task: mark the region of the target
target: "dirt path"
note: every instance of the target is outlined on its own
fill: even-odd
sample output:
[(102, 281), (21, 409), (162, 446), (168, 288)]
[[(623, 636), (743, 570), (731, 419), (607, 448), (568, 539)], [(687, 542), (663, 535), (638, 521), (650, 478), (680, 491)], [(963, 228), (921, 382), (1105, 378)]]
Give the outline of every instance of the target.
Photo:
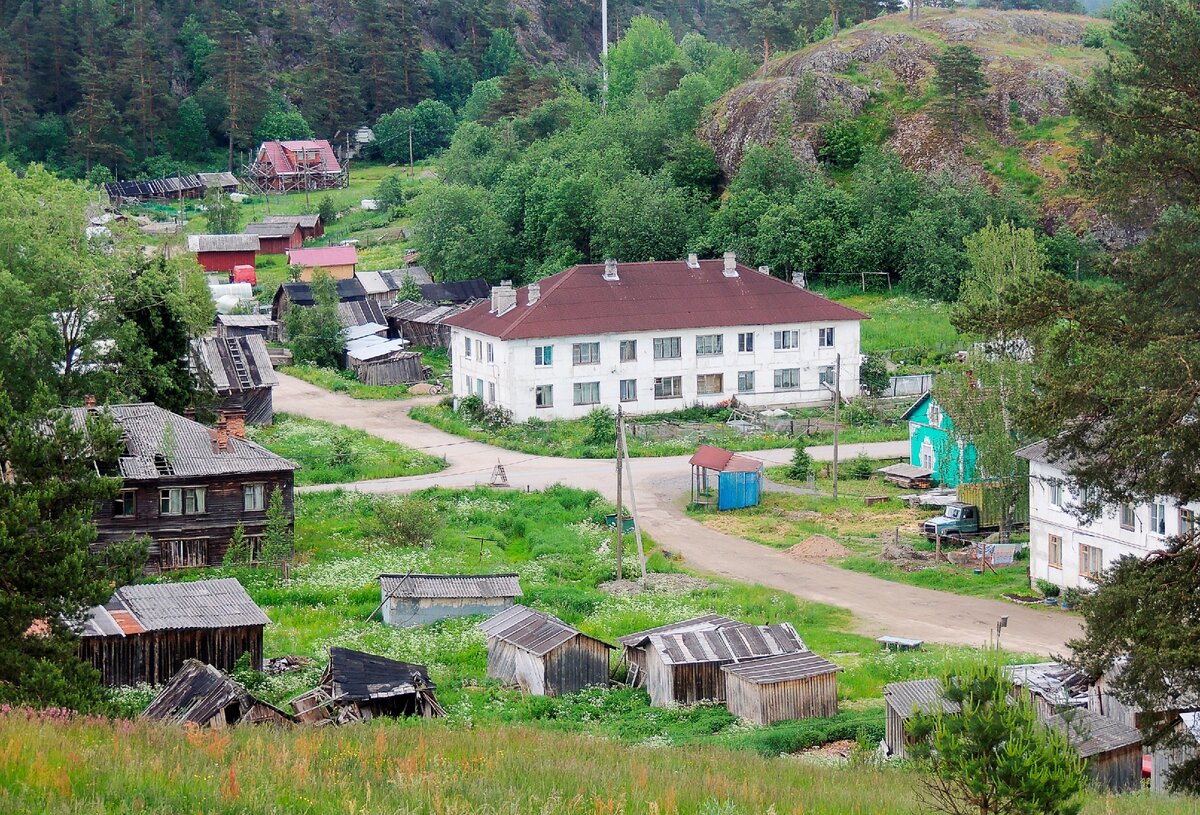
[[(633, 458), (632, 466), (642, 524), (662, 548), (681, 555), (689, 565), (701, 571), (784, 590), (801, 597), (850, 609), (856, 616), (857, 630), (872, 636), (891, 634), (935, 642), (969, 645), (984, 645), (1001, 615), (1010, 618), (1002, 639), (1006, 648), (1045, 655), (1064, 652), (1066, 641), (1082, 633), (1077, 617), (997, 601), (928, 590), (884, 580), (821, 563), (796, 560), (778, 550), (711, 530), (683, 513), (683, 498), (688, 492), (690, 472), (685, 457)], [(430, 486), (463, 487), (488, 482), (495, 463), (504, 463), (512, 487), (539, 489), (558, 482), (597, 490), (613, 499), (615, 490), (612, 461), (546, 457), (514, 452), (453, 436), (409, 418), (408, 408), (432, 400), (378, 401), (357, 400), (328, 392), (282, 373), (273, 398), (277, 410), (351, 426), (446, 458), (448, 468), (437, 474), (354, 483), (343, 488), (382, 493), (406, 492)], [(907, 441), (842, 445), (842, 455), (848, 459), (863, 451), (876, 458), (907, 455)], [(789, 460), (790, 448), (746, 453), (771, 464)], [(832, 459), (831, 445), (808, 448), (816, 460)]]

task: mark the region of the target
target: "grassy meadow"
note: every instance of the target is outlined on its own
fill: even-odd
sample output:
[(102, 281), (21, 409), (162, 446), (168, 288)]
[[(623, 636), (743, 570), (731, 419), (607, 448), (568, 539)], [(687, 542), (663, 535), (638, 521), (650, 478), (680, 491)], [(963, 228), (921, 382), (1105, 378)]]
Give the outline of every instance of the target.
[(861, 292), (853, 288), (840, 287), (823, 290), (823, 294), (847, 306), (868, 314), (872, 318), (861, 323), (861, 349), (864, 354), (886, 356), (897, 368), (896, 374), (934, 371), (947, 356), (968, 346), (966, 338), (962, 337), (950, 322), (951, 304), (904, 293)]
[(416, 475), (437, 472), (446, 467), (443, 460), (398, 443), (384, 440), (365, 432), (326, 422), (277, 412), (272, 426), (247, 426), (248, 436), (254, 441), (301, 466), (296, 475), (296, 486), (350, 482), (360, 480)]

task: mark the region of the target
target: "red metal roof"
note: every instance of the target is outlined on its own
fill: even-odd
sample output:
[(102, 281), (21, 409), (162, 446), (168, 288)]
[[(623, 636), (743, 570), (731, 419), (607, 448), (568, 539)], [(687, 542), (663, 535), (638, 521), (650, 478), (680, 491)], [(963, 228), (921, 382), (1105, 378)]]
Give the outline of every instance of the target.
[(541, 296), (533, 306), (528, 303), (528, 286), (518, 290), (516, 307), (499, 316), (490, 313), (490, 302), (482, 302), (445, 323), (503, 339), (528, 339), (635, 331), (845, 321), (870, 319), (864, 314), (776, 278), (737, 264), (737, 277), (724, 276), (722, 259), (700, 261), (697, 269), (680, 260), (617, 264), (618, 281), (603, 280), (604, 264), (578, 265), (540, 281)]
[(340, 172), (341, 168), (333, 149), (328, 140), (274, 141), (263, 142), (259, 151), (259, 160), (271, 163), (276, 173), (281, 175), (298, 172), (300, 168), (294, 154), (309, 151), (317, 151), (320, 156), (320, 165), (311, 169), (318, 169), (323, 172)]
[(358, 264), (356, 248), (352, 246), (332, 246), (300, 249), (289, 249), (287, 253), (288, 263), (309, 267), (326, 267)]
[(763, 468), (762, 462), (756, 459), (738, 455), (722, 448), (708, 445), (701, 445), (696, 452), (689, 460), (690, 464), (717, 471), (726, 472), (756, 472)]
[(125, 635), (144, 633), (146, 629), (131, 612), (127, 611), (110, 610), (109, 614), (119, 626)]

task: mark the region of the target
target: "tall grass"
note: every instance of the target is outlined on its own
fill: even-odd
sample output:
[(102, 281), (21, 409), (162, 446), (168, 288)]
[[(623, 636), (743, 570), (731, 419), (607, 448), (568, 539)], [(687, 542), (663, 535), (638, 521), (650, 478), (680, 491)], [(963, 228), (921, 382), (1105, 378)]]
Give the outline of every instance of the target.
[(283, 367), (279, 369), (284, 373), (335, 393), (341, 393), (356, 399), (379, 400), (393, 400), (407, 397), (409, 388), (406, 384), (390, 385), (370, 385), (360, 382), (352, 376), (352, 372), (345, 372), (327, 368), (299, 364)]

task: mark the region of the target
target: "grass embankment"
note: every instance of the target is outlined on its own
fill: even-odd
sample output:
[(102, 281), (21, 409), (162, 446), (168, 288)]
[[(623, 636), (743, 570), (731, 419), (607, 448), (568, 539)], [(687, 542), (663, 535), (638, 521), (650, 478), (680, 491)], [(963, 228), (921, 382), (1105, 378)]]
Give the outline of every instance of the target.
[[(280, 371), (332, 392), (344, 394), (354, 399), (375, 400), (393, 400), (407, 398), (410, 394), (410, 386), (405, 384), (389, 385), (371, 385), (360, 382), (351, 371), (316, 367), (309, 365), (281, 366)], [(412, 346), (409, 350), (421, 353), (421, 364), (432, 369), (430, 380), (435, 381), (445, 377), (449, 370), (449, 359), (446, 349)]]
[[(440, 724), (379, 720), (363, 726), (285, 731), (249, 728), (189, 733), (168, 725), (80, 719), (68, 722), (47, 721), (17, 711), (0, 716), (0, 811), (53, 814), (139, 812), (155, 815), (200, 812), (229, 815), (251, 812), (321, 815), (328, 813), (539, 813), (557, 815), (588, 813), (746, 815), (773, 812), (910, 814), (918, 810), (912, 776), (897, 768), (833, 768), (712, 748), (696, 748), (684, 752), (653, 749), (523, 727), (459, 729)], [(1146, 794), (1111, 796), (1092, 793), (1087, 795), (1083, 815), (1173, 815), (1190, 811), (1191, 802)]]
[(384, 440), (360, 430), (355, 430), (323, 421), (277, 413), (273, 425), (247, 427), (249, 438), (270, 450), (299, 464), (301, 468), (296, 474), (296, 486), (302, 486), (425, 474), (441, 471), (446, 466), (443, 460), (398, 443)]
[(845, 305), (870, 315), (871, 319), (861, 322), (861, 349), (863, 354), (885, 356), (897, 367), (896, 374), (930, 372), (950, 355), (967, 347), (968, 341), (959, 334), (950, 321), (951, 304), (902, 293), (862, 293), (849, 287), (838, 287), (822, 290), (825, 295)]

